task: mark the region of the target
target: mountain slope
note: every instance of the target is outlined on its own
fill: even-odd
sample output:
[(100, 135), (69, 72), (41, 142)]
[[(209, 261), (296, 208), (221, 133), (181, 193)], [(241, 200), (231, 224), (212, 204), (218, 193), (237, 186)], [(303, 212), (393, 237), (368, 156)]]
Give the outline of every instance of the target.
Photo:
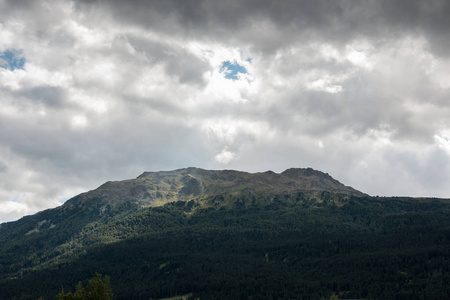
[(76, 196), (60, 207), (0, 225), (0, 299), (35, 299), (41, 296), (51, 299), (64, 287), (67, 292), (78, 280), (86, 280), (98, 272), (111, 276), (113, 289), (118, 299), (160, 298), (191, 293), (204, 299), (328, 298), (333, 294), (348, 298), (440, 299), (449, 294), (450, 290), (446, 283), (450, 278), (450, 201), (443, 199), (384, 198), (371, 197), (341, 184), (326, 174), (310, 169), (290, 169), (280, 174), (269, 172), (253, 174), (235, 171), (210, 171), (192, 168), (166, 172), (147, 172), (135, 179), (106, 183), (95, 190)]

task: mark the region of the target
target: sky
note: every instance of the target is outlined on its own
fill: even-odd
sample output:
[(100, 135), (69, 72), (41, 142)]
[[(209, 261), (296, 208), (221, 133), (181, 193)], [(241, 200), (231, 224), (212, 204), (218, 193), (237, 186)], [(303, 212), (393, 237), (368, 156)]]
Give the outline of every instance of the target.
[(59, 0), (0, 0), (0, 223), (60, 205), (73, 196), (94, 189), (106, 181), (133, 179), (145, 171), (162, 171), (190, 167), (209, 169), (232, 169), (250, 172), (310, 167), (327, 173), (344, 184), (374, 196), (450, 197), (450, 29), (450, 1), (440, 0), (419, 1), (367, 0), (331, 1), (239, 0), (154, 0), (79, 1)]

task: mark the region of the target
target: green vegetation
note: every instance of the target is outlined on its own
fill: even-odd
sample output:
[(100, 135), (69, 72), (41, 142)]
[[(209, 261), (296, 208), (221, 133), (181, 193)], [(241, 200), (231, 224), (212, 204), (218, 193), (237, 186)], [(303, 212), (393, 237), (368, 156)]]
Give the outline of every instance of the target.
[[(109, 275), (116, 299), (159, 299), (185, 295), (203, 299), (317, 299), (341, 298), (392, 299), (447, 299), (450, 292), (450, 200), (439, 199), (385, 198), (315, 190), (262, 191), (242, 186), (239, 193), (232, 190), (220, 190), (221, 194), (203, 192), (216, 187), (204, 183), (198, 184), (188, 178), (184, 181), (188, 186), (183, 193), (198, 193), (197, 198), (168, 203), (163, 206), (141, 208), (131, 201), (113, 203), (87, 195), (72, 199), (61, 207), (24, 218), (16, 222), (3, 224), (0, 230), (0, 299), (55, 299), (55, 295), (66, 296), (65, 291), (73, 291), (73, 283), (79, 280), (86, 284), (95, 272)], [(73, 295), (86, 293), (89, 288), (80, 283)], [(234, 184), (240, 180), (235, 173), (219, 174), (233, 177)], [(108, 203), (107, 213), (100, 213)], [(179, 191), (187, 185), (180, 184)]]
[[(355, 197), (349, 198), (324, 192), (321, 201), (303, 198), (295, 202), (292, 198), (300, 195), (293, 195), (286, 201), (277, 201), (265, 206), (256, 205), (245, 206), (251, 199), (236, 199), (235, 208), (201, 208), (194, 202), (177, 202), (161, 207), (122, 212), (114, 216), (103, 217), (86, 225), (65, 244), (36, 254), (45, 261), (28, 269), (21, 267), (31, 263), (18, 254), (17, 259), (8, 264), (2, 264), (2, 268), (19, 271), (0, 280), (0, 298), (35, 299), (41, 294), (48, 300), (62, 288), (70, 291), (70, 283), (89, 276), (94, 270), (111, 275), (117, 299), (162, 298), (190, 293), (201, 299), (292, 299), (328, 298), (334, 295), (343, 298), (443, 299), (450, 294), (448, 283), (450, 279), (450, 220), (449, 204), (437, 200)], [(28, 254), (26, 247), (14, 243), (8, 246)], [(59, 256), (51, 251), (60, 251), (61, 247), (65, 249)], [(3, 262), (7, 253), (2, 251)]]
[(110, 278), (108, 276), (102, 277), (102, 275), (97, 273), (95, 277), (90, 280), (86, 288), (84, 288), (82, 283), (80, 280), (76, 286), (76, 290), (74, 294), (70, 293), (65, 293), (63, 287), (62, 291), (58, 294), (58, 300), (113, 300), (113, 294), (111, 290), (110, 282)]

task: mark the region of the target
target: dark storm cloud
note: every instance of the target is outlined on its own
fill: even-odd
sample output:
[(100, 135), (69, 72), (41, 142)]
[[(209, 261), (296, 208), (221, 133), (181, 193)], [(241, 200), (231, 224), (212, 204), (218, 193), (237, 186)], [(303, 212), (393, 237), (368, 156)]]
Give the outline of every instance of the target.
[(151, 41), (135, 34), (129, 34), (124, 37), (131, 47), (132, 47), (138, 52), (143, 54), (151, 64), (163, 64), (168, 75), (176, 77), (181, 84), (192, 84), (202, 86), (206, 85), (202, 74), (211, 69), (208, 64), (181, 47), (175, 45), (171, 45), (170, 42), (162, 41)]
[(95, 4), (113, 11), (114, 19), (127, 24), (131, 23), (181, 38), (191, 38), (231, 42), (236, 44), (249, 43), (257, 49), (276, 49), (290, 44), (298, 38), (325, 40), (341, 43), (357, 38), (368, 36), (379, 38), (399, 38), (405, 34), (425, 35), (436, 53), (447, 55), (446, 49), (450, 42), (450, 34), (448, 30), (450, 26), (450, 2), (442, 0), (422, 1), (418, 0), (412, 1), (328, 1), (320, 0), (298, 1), (271, 0), (247, 1), (232, 0), (228, 1), (194, 0), (141, 1), (118, 0), (114, 1), (79, 1), (83, 10)]

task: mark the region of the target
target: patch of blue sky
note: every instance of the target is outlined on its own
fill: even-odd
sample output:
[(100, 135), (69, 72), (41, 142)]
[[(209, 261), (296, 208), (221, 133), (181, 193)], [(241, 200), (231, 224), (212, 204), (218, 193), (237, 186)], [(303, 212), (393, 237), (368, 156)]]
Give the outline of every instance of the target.
[(58, 200), (58, 203), (63, 204), (71, 198), (62, 198)]
[(224, 72), (225, 76), (225, 78), (233, 80), (237, 80), (238, 79), (238, 75), (239, 73), (246, 74), (247, 70), (236, 62), (224, 61), (222, 64), (221, 70), (219, 71)]
[(0, 53), (0, 68), (8, 69), (12, 71), (16, 70), (17, 69), (23, 69), (25, 64), (26, 60), (22, 49), (8, 49)]

